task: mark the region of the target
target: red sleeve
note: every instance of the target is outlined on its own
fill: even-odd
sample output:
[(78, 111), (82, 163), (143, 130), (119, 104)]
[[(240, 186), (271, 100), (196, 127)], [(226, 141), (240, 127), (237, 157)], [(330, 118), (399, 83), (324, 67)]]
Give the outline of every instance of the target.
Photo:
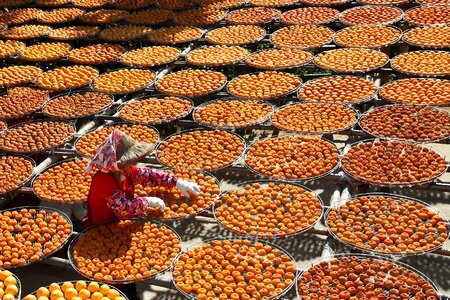
[(133, 166), (131, 173), (132, 180), (134, 184), (141, 184), (145, 186), (151, 186), (149, 187), (159, 186), (172, 187), (176, 186), (177, 180), (176, 176), (172, 172), (168, 172), (159, 170), (154, 170), (149, 167), (141, 167)]
[(106, 198), (110, 197), (118, 188), (117, 182), (114, 176), (110, 174), (99, 171), (93, 176), (91, 183), (87, 201), (87, 215), (83, 222), (83, 227), (86, 228), (96, 225), (112, 221), (117, 220), (117, 219), (113, 211), (107, 205)]

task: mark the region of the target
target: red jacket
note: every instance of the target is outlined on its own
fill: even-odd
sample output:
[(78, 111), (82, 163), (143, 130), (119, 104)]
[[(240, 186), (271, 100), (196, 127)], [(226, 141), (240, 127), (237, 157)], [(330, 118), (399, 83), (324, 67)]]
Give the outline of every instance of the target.
[(106, 198), (111, 196), (119, 187), (119, 185), (115, 177), (112, 174), (99, 171), (93, 176), (91, 183), (87, 201), (87, 214), (83, 221), (83, 228), (85, 229), (96, 225), (113, 221), (118, 220), (112, 209), (107, 206)]
[[(169, 187), (175, 187), (177, 179), (172, 173), (168, 173), (161, 171), (155, 171), (150, 168), (141, 168), (133, 166), (130, 172), (126, 174), (121, 182), (118, 182), (113, 174), (99, 171), (94, 175), (91, 183), (87, 201), (87, 215), (83, 220), (83, 227), (88, 228), (92, 226), (118, 220), (117, 215), (121, 216), (120, 212), (115, 214), (113, 208), (119, 211), (126, 211), (128, 208), (134, 211), (140, 201), (132, 201), (134, 197), (135, 184), (142, 184), (148, 186), (155, 186), (159, 185)], [(126, 194), (115, 199), (114, 196), (110, 201), (109, 206), (107, 198), (109, 198), (119, 190), (123, 191)]]

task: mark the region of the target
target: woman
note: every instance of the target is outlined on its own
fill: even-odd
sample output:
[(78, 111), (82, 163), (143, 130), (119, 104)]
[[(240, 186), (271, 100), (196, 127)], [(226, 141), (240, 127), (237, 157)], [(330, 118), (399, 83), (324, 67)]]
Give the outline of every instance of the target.
[[(131, 219), (145, 216), (148, 207), (158, 207), (162, 212), (165, 208), (164, 200), (154, 197), (142, 197), (134, 198), (134, 192), (135, 184), (140, 184), (148, 186), (156, 186), (177, 187), (188, 198), (190, 194), (199, 195), (200, 187), (195, 183), (176, 178), (173, 174), (160, 171), (155, 171), (147, 167), (138, 167), (134, 165), (154, 149), (151, 144), (136, 141), (116, 128), (110, 135), (94, 152), (94, 156), (87, 165), (85, 172), (89, 172), (93, 167), (98, 170), (93, 177), (91, 183), (87, 201), (87, 214), (83, 221), (83, 227), (85, 228), (121, 219)], [(125, 285), (119, 287), (131, 300), (138, 299), (135, 284)]]
[(200, 187), (195, 183), (176, 178), (173, 174), (160, 171), (155, 171), (147, 167), (136, 167), (135, 163), (152, 151), (153, 146), (147, 143), (138, 142), (116, 128), (110, 135), (107, 140), (94, 151), (94, 156), (87, 165), (85, 172), (89, 172), (94, 166), (98, 171), (93, 175), (87, 202), (87, 215), (83, 221), (83, 227), (85, 228), (119, 219), (129, 219), (143, 217), (146, 213), (147, 207), (158, 207), (163, 211), (165, 207), (164, 201), (155, 197), (139, 197), (134, 199), (134, 188), (136, 183), (148, 186), (155, 186), (160, 185), (168, 187), (177, 187), (188, 198), (190, 194), (199, 195)]

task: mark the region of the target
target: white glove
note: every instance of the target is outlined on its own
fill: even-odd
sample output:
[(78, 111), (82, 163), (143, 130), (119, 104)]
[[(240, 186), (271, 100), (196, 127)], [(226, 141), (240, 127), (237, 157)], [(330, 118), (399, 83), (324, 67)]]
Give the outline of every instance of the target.
[(185, 197), (190, 198), (190, 194), (194, 194), (196, 197), (200, 192), (200, 188), (198, 184), (194, 182), (186, 181), (187, 180), (178, 179), (176, 185), (176, 186)]
[(165, 209), (165, 204), (163, 200), (159, 198), (155, 197), (144, 197), (147, 201), (148, 208), (149, 207), (160, 208), (161, 211), (164, 211)]

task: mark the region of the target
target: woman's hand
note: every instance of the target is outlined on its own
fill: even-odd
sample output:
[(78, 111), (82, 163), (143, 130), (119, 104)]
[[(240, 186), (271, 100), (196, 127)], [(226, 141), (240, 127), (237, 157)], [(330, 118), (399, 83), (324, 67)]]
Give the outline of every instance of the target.
[(150, 207), (158, 208), (162, 211), (166, 210), (165, 209), (165, 204), (163, 200), (159, 198), (155, 197), (143, 197), (147, 202), (147, 206)]
[(200, 188), (198, 184), (194, 182), (186, 181), (187, 180), (178, 179), (176, 185), (176, 186), (185, 197), (190, 198), (191, 193), (192, 194), (196, 196), (200, 193)]

